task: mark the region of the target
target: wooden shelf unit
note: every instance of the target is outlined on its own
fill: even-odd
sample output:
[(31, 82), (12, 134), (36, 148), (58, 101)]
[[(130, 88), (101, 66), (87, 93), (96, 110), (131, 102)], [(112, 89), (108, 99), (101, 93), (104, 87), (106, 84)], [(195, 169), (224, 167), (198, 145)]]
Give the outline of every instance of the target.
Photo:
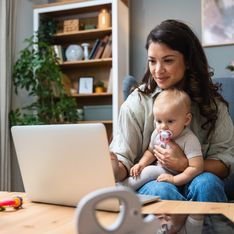
[(123, 1), (109, 0), (101, 0), (79, 1), (81, 0), (63, 3), (36, 5), (34, 9), (34, 31), (38, 30), (42, 18), (50, 20), (53, 19), (59, 21), (60, 23), (67, 19), (79, 19), (80, 23), (83, 23), (89, 20), (97, 25), (98, 15), (101, 9), (107, 8), (111, 15), (111, 27), (104, 29), (89, 29), (70, 32), (65, 32), (64, 33), (60, 25), (58, 32), (53, 37), (53, 44), (66, 48), (71, 44), (78, 44), (80, 45), (85, 42), (90, 43), (89, 53), (91, 50), (92, 46), (97, 38), (101, 39), (108, 35), (112, 35), (112, 58), (107, 58), (73, 61), (64, 61), (60, 63), (61, 70), (71, 81), (73, 91), (77, 89), (79, 77), (94, 77), (94, 83), (101, 79), (107, 87), (108, 85), (111, 68), (112, 70), (112, 93), (90, 94), (79, 94), (73, 93), (72, 97), (76, 99), (77, 103), (77, 108), (81, 108), (86, 105), (112, 105), (112, 119), (107, 121), (97, 121), (105, 124), (109, 137), (116, 131), (119, 109), (123, 101), (123, 92), (122, 85), (123, 79), (129, 72), (129, 24), (128, 26), (129, 18), (128, 6)]

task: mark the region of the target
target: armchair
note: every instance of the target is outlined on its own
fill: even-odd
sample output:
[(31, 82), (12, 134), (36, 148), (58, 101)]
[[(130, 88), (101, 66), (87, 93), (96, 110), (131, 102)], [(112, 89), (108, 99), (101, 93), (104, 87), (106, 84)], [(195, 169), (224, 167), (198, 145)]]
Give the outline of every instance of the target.
[(123, 90), (124, 100), (126, 100), (128, 96), (131, 92), (135, 88), (138, 86), (138, 82), (137, 81), (134, 77), (130, 75), (126, 75), (123, 80)]
[[(215, 83), (221, 83), (222, 85), (222, 92), (221, 92), (226, 101), (229, 103), (229, 111), (233, 122), (234, 124), (234, 77), (225, 77), (223, 78), (213, 78)], [(225, 191), (229, 200), (234, 200), (234, 174), (233, 174), (226, 180), (225, 181)]]
[(234, 77), (225, 77), (221, 78), (213, 78), (214, 83), (218, 83), (222, 84), (222, 89), (221, 93), (225, 99), (229, 104), (229, 108), (230, 114), (233, 122), (234, 124)]

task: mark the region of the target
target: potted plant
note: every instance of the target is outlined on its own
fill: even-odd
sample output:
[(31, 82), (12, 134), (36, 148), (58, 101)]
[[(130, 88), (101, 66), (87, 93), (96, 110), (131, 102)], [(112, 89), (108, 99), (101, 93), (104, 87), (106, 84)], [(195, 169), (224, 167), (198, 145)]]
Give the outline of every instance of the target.
[[(29, 96), (34, 97), (34, 101), (30, 104), (20, 109), (12, 110), (10, 113), (10, 119), (11, 125), (43, 124), (48, 124), (65, 123), (76, 122), (78, 118), (77, 113), (76, 101), (66, 93), (63, 83), (63, 76), (59, 66), (58, 60), (52, 47), (48, 41), (51, 37), (46, 41), (44, 34), (39, 32), (36, 35), (25, 40), (27, 44), (26, 48), (20, 51), (20, 56), (13, 68), (13, 83), (15, 87), (15, 93), (17, 94), (19, 89), (23, 89), (27, 90)], [(43, 38), (43, 41), (38, 39)]]
[(103, 93), (105, 90), (105, 86), (103, 81), (99, 80), (98, 80), (95, 85), (95, 93)]
[(234, 61), (232, 62), (227, 66), (226, 65), (226, 69), (231, 70), (229, 71), (234, 72)]

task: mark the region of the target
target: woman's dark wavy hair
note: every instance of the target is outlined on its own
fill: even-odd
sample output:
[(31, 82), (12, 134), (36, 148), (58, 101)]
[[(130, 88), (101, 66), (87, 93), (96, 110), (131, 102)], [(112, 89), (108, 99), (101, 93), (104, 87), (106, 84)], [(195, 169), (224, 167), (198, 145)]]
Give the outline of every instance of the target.
[[(188, 93), (192, 101), (198, 104), (201, 115), (205, 117), (206, 121), (200, 126), (204, 129), (208, 130), (207, 136), (209, 136), (215, 125), (217, 118), (218, 109), (216, 101), (217, 99), (225, 103), (228, 108), (228, 104), (218, 92), (221, 88), (221, 84), (213, 84), (211, 77), (213, 76), (212, 70), (209, 66), (203, 49), (199, 40), (192, 30), (185, 24), (176, 20), (165, 20), (151, 31), (147, 37), (146, 48), (148, 50), (150, 43), (154, 42), (166, 44), (170, 48), (183, 54), (186, 67), (185, 76), (183, 80), (182, 89)], [(148, 67), (143, 77), (142, 82), (146, 86), (142, 93), (148, 94), (152, 93), (155, 89), (157, 85), (152, 77), (148, 66)]]

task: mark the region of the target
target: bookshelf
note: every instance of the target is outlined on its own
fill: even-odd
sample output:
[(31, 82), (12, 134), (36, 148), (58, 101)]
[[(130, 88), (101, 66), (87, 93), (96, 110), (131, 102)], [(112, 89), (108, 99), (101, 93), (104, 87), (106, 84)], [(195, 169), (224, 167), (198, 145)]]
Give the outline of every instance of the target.
[[(122, 82), (125, 75), (128, 74), (129, 64), (129, 24), (128, 26), (129, 18), (128, 7), (126, 1), (106, 0), (79, 1), (66, 2), (36, 5), (34, 9), (34, 31), (38, 30), (41, 18), (52, 19), (58, 21), (60, 26), (58, 30), (53, 37), (53, 44), (61, 47), (63, 51), (63, 57), (60, 63), (61, 71), (70, 79), (71, 87), (71, 96), (77, 100), (77, 108), (82, 108), (85, 106), (101, 106), (106, 105), (111, 106), (112, 119), (105, 120), (84, 120), (79, 122), (101, 122), (105, 124), (109, 139), (116, 130), (119, 109), (123, 101)], [(64, 56), (64, 52), (69, 45), (86, 43), (90, 43), (89, 52), (90, 53), (94, 44), (97, 39), (103, 40), (105, 38), (110, 39), (109, 46), (112, 49), (104, 59), (102, 56), (108, 43), (105, 39), (106, 44), (100, 56), (91, 58), (87, 60), (66, 61), (66, 57)], [(110, 79), (111, 81), (112, 92), (108, 91), (103, 93), (79, 94), (78, 90), (79, 82), (79, 77), (93, 77), (94, 85), (98, 80), (103, 81), (106, 87), (108, 87)], [(98, 13), (105, 8), (110, 12), (111, 20), (111, 25), (103, 29), (97, 27)], [(63, 31), (63, 22), (71, 19), (78, 19), (80, 30), (67, 32)], [(95, 25), (97, 28), (80, 28), (87, 25)], [(77, 20), (75, 22), (77, 27)]]

